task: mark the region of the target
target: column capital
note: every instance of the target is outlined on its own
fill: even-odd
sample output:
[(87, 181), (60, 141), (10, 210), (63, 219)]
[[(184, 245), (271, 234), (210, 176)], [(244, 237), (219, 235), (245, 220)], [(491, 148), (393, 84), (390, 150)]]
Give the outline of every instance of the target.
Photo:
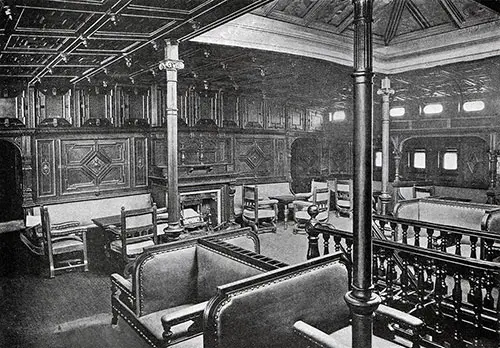
[(182, 60), (170, 59), (165, 59), (159, 62), (159, 70), (177, 71), (178, 70), (184, 69), (184, 63)]
[(395, 94), (395, 90), (390, 88), (379, 88), (377, 91), (377, 95), (388, 96)]

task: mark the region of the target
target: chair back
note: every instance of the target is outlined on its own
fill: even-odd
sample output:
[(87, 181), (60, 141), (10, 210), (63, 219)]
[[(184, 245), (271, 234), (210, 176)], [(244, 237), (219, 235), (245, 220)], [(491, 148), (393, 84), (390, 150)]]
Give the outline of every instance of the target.
[(51, 231), (51, 227), (50, 216), (48, 211), (48, 207), (44, 206), (40, 206), (41, 224), (41, 228), (42, 232), (43, 240), (47, 249), (49, 255), (53, 254), (52, 238)]
[(335, 179), (333, 183), (334, 185), (335, 209), (340, 213), (345, 213), (350, 214), (353, 208), (353, 185), (351, 179), (345, 180), (341, 180)]
[(125, 257), (127, 254), (127, 244), (137, 243), (153, 239), (154, 244), (158, 244), (157, 229), (157, 208), (155, 203), (151, 207), (138, 209), (126, 210), (124, 206), (121, 209), (121, 229), (122, 253)]
[(318, 207), (319, 211), (319, 213), (329, 212), (330, 206), (330, 189), (327, 185), (327, 187), (315, 187), (313, 190), (313, 203)]
[(242, 194), (243, 210), (249, 210), (254, 212), (255, 214), (255, 220), (258, 220), (258, 188), (255, 184), (255, 186), (251, 186), (243, 185)]

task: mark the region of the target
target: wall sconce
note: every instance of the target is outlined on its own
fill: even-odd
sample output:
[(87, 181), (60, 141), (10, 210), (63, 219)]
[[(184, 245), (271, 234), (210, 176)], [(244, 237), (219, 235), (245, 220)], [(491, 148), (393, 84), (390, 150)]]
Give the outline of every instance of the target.
[(91, 81), (91, 80), (90, 76), (87, 76), (86, 78), (88, 83), (92, 82)]
[(132, 84), (135, 84), (135, 79), (133, 77), (129, 77), (130, 80)]
[(104, 81), (103, 79), (102, 84), (105, 89), (108, 85), (107, 81), (105, 80)]
[(209, 84), (207, 80), (204, 80), (203, 83), (203, 88), (206, 90), (210, 89), (209, 88)]
[(158, 44), (154, 39), (151, 43), (152, 46), (155, 51), (157, 51), (159, 48)]
[(197, 21), (191, 20), (193, 21), (190, 21), (191, 26), (193, 30), (198, 30), (200, 27), (200, 23)]
[(192, 77), (196, 79), (198, 76), (198, 74), (194, 71), (191, 72)]
[(107, 68), (103, 68), (103, 73), (106, 75), (108, 75), (109, 72)]
[(66, 63), (68, 62), (68, 56), (67, 54), (63, 52), (63, 53), (60, 54), (60, 56), (63, 62)]
[[(12, 21), (13, 20), (12, 11), (9, 5), (4, 5), (3, 8), (5, 14), (10, 21)], [(2, 2), (3, 4), (3, 1)]]
[(150, 71), (153, 77), (156, 77), (156, 71), (153, 69), (150, 70)]
[(208, 49), (204, 49), (203, 52), (204, 57), (207, 58), (210, 56), (210, 51)]
[(265, 77), (266, 75), (264, 68), (260, 67), (262, 68), (259, 68), (259, 73), (261, 77)]
[(51, 90), (51, 94), (54, 96), (58, 95), (57, 94), (57, 90), (54, 86)]

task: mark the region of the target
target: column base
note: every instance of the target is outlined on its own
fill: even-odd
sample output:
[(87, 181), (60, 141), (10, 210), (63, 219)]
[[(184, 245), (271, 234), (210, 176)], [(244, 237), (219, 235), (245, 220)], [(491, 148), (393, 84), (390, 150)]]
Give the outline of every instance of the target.
[(174, 241), (178, 240), (181, 234), (184, 230), (184, 229), (180, 224), (179, 222), (171, 223), (169, 221), (169, 223), (168, 227), (164, 229), (165, 236), (167, 240), (167, 242)]

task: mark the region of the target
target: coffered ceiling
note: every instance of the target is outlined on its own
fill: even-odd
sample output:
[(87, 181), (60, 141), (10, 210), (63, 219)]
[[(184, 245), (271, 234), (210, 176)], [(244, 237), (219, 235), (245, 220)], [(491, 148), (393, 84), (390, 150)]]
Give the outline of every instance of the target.
[[(164, 77), (158, 69), (158, 62), (163, 59), (164, 38), (180, 40), (180, 55), (186, 66), (179, 74), (180, 87), (209, 91), (223, 90), (227, 93), (244, 93), (329, 105), (347, 102), (351, 95), (353, 9), (352, 0), (171, 0), (0, 0), (0, 85), (11, 88), (24, 88), (26, 84), (67, 88), (75, 84), (79, 86), (141, 85), (164, 82)], [(483, 93), (499, 93), (500, 45), (500, 5), (498, 1), (476, 0), (374, 0), (373, 26), (375, 86), (384, 75), (390, 75), (398, 98), (402, 100)]]

